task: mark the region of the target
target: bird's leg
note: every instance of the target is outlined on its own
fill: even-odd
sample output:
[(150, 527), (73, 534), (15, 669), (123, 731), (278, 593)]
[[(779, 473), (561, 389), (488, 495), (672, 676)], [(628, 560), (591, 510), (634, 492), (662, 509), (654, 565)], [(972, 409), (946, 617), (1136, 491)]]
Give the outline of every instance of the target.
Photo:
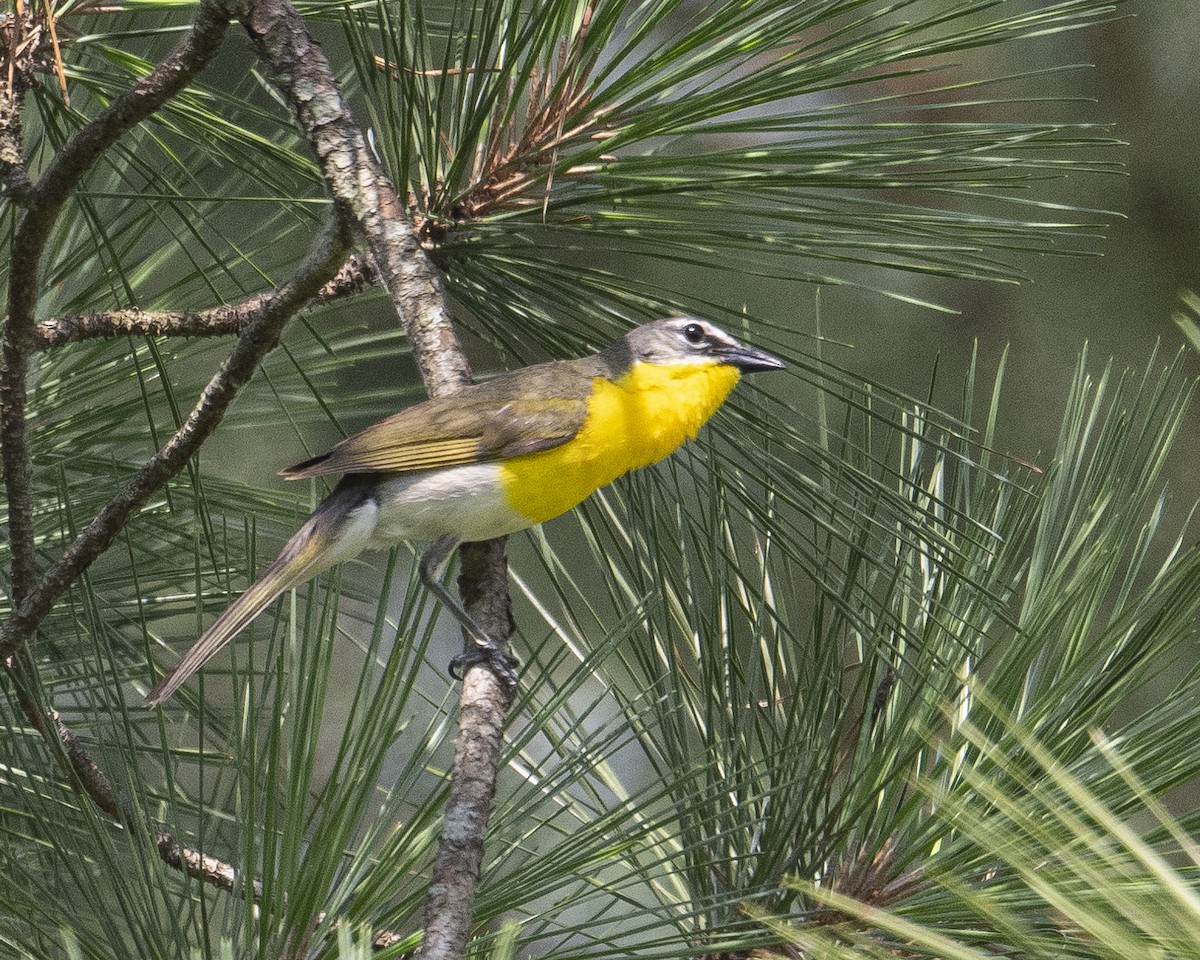
[(417, 568), (421, 581), (452, 614), (476, 645), (476, 649), (454, 657), (449, 668), (452, 678), (461, 679), (472, 666), (485, 662), (501, 682), (512, 692), (517, 687), (516, 660), (471, 617), (461, 603), (441, 581), (441, 576), (452, 553), (460, 545), (460, 539), (452, 534), (438, 538), (422, 555)]

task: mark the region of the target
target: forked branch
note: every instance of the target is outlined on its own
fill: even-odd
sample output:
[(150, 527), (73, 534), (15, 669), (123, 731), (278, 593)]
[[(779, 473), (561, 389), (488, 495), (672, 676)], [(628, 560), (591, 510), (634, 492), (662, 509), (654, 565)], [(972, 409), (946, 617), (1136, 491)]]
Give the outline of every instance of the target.
[[(77, 786), (108, 814), (123, 822), (128, 814), (102, 771), (44, 701), (26, 644), (63, 593), (111, 543), (145, 501), (179, 471), (219, 423), (231, 401), (278, 339), (284, 322), (311, 299), (333, 296), (377, 276), (395, 302), (431, 396), (451, 394), (470, 380), (470, 370), (450, 324), (436, 271), (425, 255), (392, 185), (377, 165), (340, 96), (330, 67), (289, 0), (201, 1), (191, 32), (162, 64), (100, 114), (61, 150), (37, 184), (25, 187), (18, 162), (2, 170), (10, 193), (20, 192), (27, 208), (14, 238), (0, 380), (0, 438), (9, 511), (14, 612), (0, 628), (0, 656), (20, 693), (18, 698), (31, 723), (59, 751)], [(40, 289), (40, 267), (47, 241), (66, 201), (93, 163), (124, 133), (180, 91), (217, 51), (231, 16), (243, 22), (315, 154), (336, 208), (333, 219), (294, 278), (274, 292), (239, 305), (234, 314), (108, 315), (101, 318), (64, 318), (39, 326), (34, 318)], [(237, 344), (176, 434), (136, 473), (68, 547), (39, 583), (34, 553), (32, 472), (26, 434), (26, 369), (33, 350), (111, 332), (124, 326), (147, 333), (182, 334), (198, 330), (240, 331)], [(444, 839), (427, 912), (431, 926), (425, 956), (459, 956), (468, 937), (507, 704), (503, 687), (486, 668), (474, 668), (462, 688), (459, 746)], [(476, 618), (498, 638), (511, 634), (503, 543), (467, 549), (460, 585)], [(164, 862), (227, 889), (236, 884), (233, 869), (180, 846), (168, 832), (158, 829), (155, 843)], [(366, 238), (374, 261), (345, 264), (351, 223)]]
[[(470, 369), (449, 321), (437, 272), (425, 254), (392, 184), (379, 168), (341, 98), (328, 63), (288, 0), (254, 0), (245, 23), (281, 91), (291, 104), (335, 201), (346, 205), (368, 240), (382, 283), (393, 297), (430, 396), (453, 394), (470, 380)], [(508, 695), (499, 679), (481, 664), (468, 671), (461, 688), (455, 762), (434, 875), (426, 902), (426, 938), (418, 956), (427, 960), (462, 957), (471, 929), (484, 840), (498, 769)], [(511, 635), (506, 564), (502, 540), (464, 549), (460, 588), (468, 605), (491, 636), (504, 641)], [(469, 651), (475, 644), (464, 636)]]

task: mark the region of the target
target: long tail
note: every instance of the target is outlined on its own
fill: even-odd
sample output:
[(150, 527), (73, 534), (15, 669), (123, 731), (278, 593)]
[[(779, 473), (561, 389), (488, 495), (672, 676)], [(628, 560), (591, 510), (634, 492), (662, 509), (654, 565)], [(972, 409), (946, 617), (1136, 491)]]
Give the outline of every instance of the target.
[(163, 703), (193, 674), (213, 657), (283, 592), (301, 584), (342, 560), (357, 553), (361, 547), (344, 549), (352, 545), (340, 543), (347, 528), (348, 503), (336, 490), (319, 507), (287, 544), (259, 579), (229, 606), (185, 654), (179, 662), (145, 697), (144, 705), (155, 706)]

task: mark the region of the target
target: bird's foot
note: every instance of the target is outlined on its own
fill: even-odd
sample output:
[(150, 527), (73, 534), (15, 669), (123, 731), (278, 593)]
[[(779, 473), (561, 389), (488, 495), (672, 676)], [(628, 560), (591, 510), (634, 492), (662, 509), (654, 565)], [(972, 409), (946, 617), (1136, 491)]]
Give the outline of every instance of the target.
[(479, 665), (486, 665), (501, 683), (510, 699), (516, 692), (518, 684), (517, 668), (520, 662), (515, 656), (493, 643), (486, 645), (480, 644), (474, 649), (454, 657), (449, 664), (449, 673), (453, 679), (461, 681), (472, 667)]

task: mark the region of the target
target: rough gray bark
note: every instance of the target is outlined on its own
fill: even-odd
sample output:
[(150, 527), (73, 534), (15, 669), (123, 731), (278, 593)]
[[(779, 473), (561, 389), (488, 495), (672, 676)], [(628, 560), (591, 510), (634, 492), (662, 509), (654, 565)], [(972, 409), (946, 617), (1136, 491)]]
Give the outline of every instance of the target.
[[(376, 164), (337, 89), (331, 68), (288, 0), (254, 0), (247, 13), (246, 27), (272, 72), (272, 78), (295, 111), (300, 128), (314, 149), (327, 186), (337, 203), (345, 204), (368, 240), (380, 280), (393, 297), (430, 396), (447, 396), (470, 381), (470, 370), (448, 318), (437, 273), (421, 247), (394, 188)], [(459, 732), (442, 837), (425, 910), (426, 938), (418, 956), (430, 960), (463, 956), (470, 933), (486, 830), (498, 770), (508, 696), (501, 682), (484, 666), (476, 666), (465, 675), (460, 696)], [(511, 634), (504, 542), (464, 547), (460, 588), (470, 611), (493, 638), (506, 642)], [(468, 651), (475, 642), (464, 636)]]
[[(473, 923), (476, 892), (482, 869), (486, 832), (495, 792), (506, 715), (511, 704), (509, 691), (489, 669), (479, 665), (468, 671), (463, 680), (459, 708), (460, 714), (450, 788), (444, 811), (443, 830), (424, 908), (425, 938), (417, 955), (418, 960), (453, 960), (464, 955)], [(507, 569), (504, 539), (460, 547), (461, 565), (459, 584), (468, 613), (492, 637), (506, 642), (512, 633), (511, 606), (507, 589)], [(473, 649), (474, 642), (464, 631), (465, 650)]]
[[(470, 381), (470, 371), (446, 312), (438, 275), (423, 250), (394, 189), (375, 161), (341, 98), (327, 60), (288, 0), (201, 1), (191, 32), (164, 62), (94, 119), (60, 151), (37, 184), (29, 184), (20, 161), (19, 127), (11, 110), (0, 118), (0, 176), (9, 195), (26, 207), (13, 244), (8, 318), (4, 326), (0, 375), (0, 435), (12, 546), (11, 577), (15, 613), (0, 627), (0, 654), (27, 718), (58, 751), (79, 789), (112, 818), (132, 826), (132, 816), (103, 771), (45, 702), (27, 644), (56, 601), (116, 537), (137, 510), (182, 467), (219, 423), (233, 398), (277, 342), (284, 323), (310, 299), (330, 299), (376, 278), (392, 295), (431, 397), (449, 395)], [(334, 217), (295, 276), (277, 290), (231, 307), (166, 315), (130, 311), (36, 321), (42, 256), (62, 207), (93, 163), (123, 134), (183, 89), (216, 52), (232, 15), (242, 21), (315, 154), (335, 207)], [(185, 336), (239, 333), (238, 342), (176, 434), (137, 472), (76, 538), (39, 582), (34, 551), (32, 472), (26, 435), (26, 370), (31, 352), (124, 332)], [(507, 690), (487, 668), (469, 670), (460, 698), (460, 731), (443, 836), (427, 907), (426, 957), (461, 957), (468, 940), (508, 702)], [(495, 638), (506, 641), (512, 632), (503, 541), (464, 547), (460, 587), (472, 616)], [(154, 838), (163, 862), (224, 889), (234, 889), (239, 881), (233, 867), (181, 846), (168, 831), (155, 825)], [(346, 262), (351, 226), (365, 237), (372, 257)]]
[(252, 0), (245, 11), (244, 24), (264, 62), (270, 66), (271, 78), (293, 109), (300, 130), (313, 149), (326, 184), (335, 203), (342, 204), (362, 232), (374, 257), (380, 283), (390, 292), (412, 345), (415, 358), (430, 396), (445, 396), (470, 381), (471, 371), (447, 315), (438, 274), (424, 252), (395, 189), (377, 163), (341, 97), (328, 62), (289, 0)]

